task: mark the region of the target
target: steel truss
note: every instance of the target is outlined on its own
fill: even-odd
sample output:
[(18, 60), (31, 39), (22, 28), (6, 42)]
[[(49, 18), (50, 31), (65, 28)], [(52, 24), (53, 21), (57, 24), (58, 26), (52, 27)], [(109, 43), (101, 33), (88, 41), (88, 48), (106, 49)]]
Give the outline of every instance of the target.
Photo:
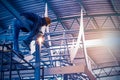
[(94, 73), (97, 79), (101, 80), (105, 77), (115, 76), (119, 76), (120, 74), (120, 66), (108, 66), (110, 67), (105, 67), (93, 69), (93, 73)]
[[(2, 43), (4, 44), (0, 44), (0, 57), (1, 55), (0, 60), (0, 76), (2, 80), (5, 80), (10, 79), (8, 80), (16, 79), (20, 79), (21, 80), (25, 78), (20, 75), (22, 75), (21, 70), (33, 70), (37, 68), (33, 68), (35, 67), (30, 63), (25, 60), (20, 54), (17, 53), (19, 52), (14, 51), (12, 48), (12, 43)], [(41, 79), (43, 80), (44, 78), (44, 67), (39, 68), (41, 69)], [(14, 71), (16, 71), (17, 77), (14, 78), (13, 76), (14, 76), (13, 70)], [(17, 60), (16, 60), (12, 57), (15, 57), (15, 55)], [(21, 61), (23, 62), (18, 62)]]
[[(70, 29), (75, 26), (72, 25), (76, 22), (78, 23), (76, 24), (80, 24), (78, 18), (79, 20), (80, 16), (75, 16), (69, 17), (59, 18), (53, 9), (53, 7), (49, 4), (48, 0), (43, 0), (43, 1), (47, 2), (49, 7), (53, 12), (56, 15), (57, 19), (51, 21), (54, 22), (52, 23), (56, 22), (56, 27), (55, 25), (53, 31), (56, 31), (53, 33), (54, 32), (46, 33), (46, 35), (50, 35), (52, 37), (62, 35), (63, 35), (63, 38), (64, 39), (61, 39), (47, 40), (48, 42), (51, 41), (58, 41), (63, 42), (62, 47), (58, 48), (42, 48), (41, 53), (43, 55), (39, 56), (41, 57), (41, 65), (45, 66), (46, 67), (56, 69), (56, 67), (62, 67), (74, 65), (70, 62), (69, 47), (70, 44), (68, 44), (68, 40), (77, 40), (77, 38), (73, 36), (73, 37), (69, 39), (68, 37), (66, 40), (65, 35), (68, 34), (72, 34), (78, 32), (78, 30), (68, 30), (67, 26), (65, 26), (63, 22), (69, 20), (73, 21), (72, 22), (70, 28)], [(87, 19), (85, 27), (85, 32), (102, 31), (109, 31), (120, 30), (120, 26), (115, 24), (115, 22), (114, 20), (116, 16), (117, 21), (120, 14), (106, 14), (88, 15), (83, 15), (84, 19)], [(1, 55), (1, 75), (0, 77), (4, 78), (3, 76), (9, 75), (8, 76), (8, 78), (11, 78), (11, 72), (17, 70), (17, 74), (21, 80), (22, 79), (25, 78), (20, 76), (26, 75), (30, 78), (28, 79), (33, 79), (35, 78), (33, 74), (34, 74), (34, 71), (30, 73), (29, 71), (34, 69), (29, 64), (29, 63), (24, 62), (24, 63), (29, 65), (29, 66), (25, 67), (21, 69), (21, 68), (17, 67), (18, 64), (23, 64), (23, 63), (19, 63), (15, 62), (13, 65), (12, 59), (9, 64), (12, 62), (12, 65), (9, 66), (13, 66), (15, 65), (15, 68), (13, 69), (10, 68), (10, 70), (3, 69), (3, 64), (4, 60), (3, 58), (4, 54), (2, 54), (0, 54)], [(119, 75), (120, 70), (119, 69), (118, 67), (114, 67), (114, 66), (109, 68), (109, 70), (108, 72), (108, 68), (102, 68), (94, 69), (92, 70), (96, 76), (96, 77), (100, 79), (101, 78), (107, 76)], [(83, 74), (81, 73), (76, 73), (72, 74), (73, 73), (69, 74), (52, 74), (52, 76), (45, 76), (45, 78), (46, 80), (48, 79), (52, 80), (59, 77), (65, 78), (63, 79), (66, 80), (82, 79), (82, 77), (79, 77)], [(2, 0), (2, 2), (9, 12), (10, 11), (17, 19), (21, 20), (19, 16), (18, 15), (19, 13), (10, 5), (6, 1)], [(109, 19), (112, 22), (113, 26), (113, 28), (111, 29), (106, 29), (104, 28), (105, 24)], [(102, 26), (98, 26), (100, 25), (96, 22), (98, 21), (95, 19), (101, 17), (106, 17), (103, 20)], [(58, 26), (60, 22), (60, 26), (64, 28), (65, 31), (57, 31), (56, 30), (56, 29)], [(12, 41), (12, 36), (10, 37), (6, 35), (7, 39), (11, 41)], [(24, 70), (28, 70), (29, 73), (30, 74), (26, 73), (27, 71), (23, 72), (25, 73), (19, 72)], [(92, 24), (92, 28), (90, 29), (88, 28), (89, 24)], [(53, 50), (55, 55), (53, 55), (49, 52), (52, 50)], [(25, 37), (26, 36), (21, 36), (20, 41)], [(10, 72), (9, 74), (5, 74), (4, 75), (5, 71)], [(82, 57), (77, 60), (81, 60), (85, 58), (84, 57)], [(12, 51), (14, 55), (17, 52)], [(80, 2), (80, 6), (81, 6), (81, 4), (84, 9), (84, 4), (83, 6)], [(34, 60), (31, 64), (35, 64)], [(48, 58), (48, 60), (45, 60), (45, 58)], [(115, 74), (111, 73), (114, 72), (115, 72)], [(81, 0), (77, 0), (78, 2)], [(0, 52), (1, 53), (4, 53), (2, 52), (4, 51)], [(1, 38), (3, 38), (2, 35)], [(9, 55), (7, 54), (5, 54), (5, 55)], [(53, 72), (55, 71), (54, 69)], [(63, 33), (64, 32), (64, 36)], [(97, 70), (97, 74), (96, 72)], [(86, 77), (87, 79), (87, 76)]]

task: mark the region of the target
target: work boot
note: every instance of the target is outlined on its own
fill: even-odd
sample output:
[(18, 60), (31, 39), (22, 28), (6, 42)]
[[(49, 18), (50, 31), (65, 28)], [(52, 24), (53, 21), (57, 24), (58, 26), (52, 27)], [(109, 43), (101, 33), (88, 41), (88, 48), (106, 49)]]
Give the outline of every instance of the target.
[(28, 48), (26, 49), (31, 50), (30, 47), (30, 45), (27, 41), (23, 40), (22, 45), (22, 46)]

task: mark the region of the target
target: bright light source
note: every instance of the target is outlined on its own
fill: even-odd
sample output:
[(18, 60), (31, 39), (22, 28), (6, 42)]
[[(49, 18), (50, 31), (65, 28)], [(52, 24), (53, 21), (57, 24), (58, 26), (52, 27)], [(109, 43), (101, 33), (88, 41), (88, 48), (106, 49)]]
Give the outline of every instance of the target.
[(92, 40), (87, 40), (85, 41), (86, 47), (93, 47), (100, 46), (104, 46), (104, 43), (102, 39), (94, 39)]
[(38, 45), (39, 43), (41, 45), (44, 41), (45, 40), (44, 35), (40, 34), (39, 34), (37, 38)]

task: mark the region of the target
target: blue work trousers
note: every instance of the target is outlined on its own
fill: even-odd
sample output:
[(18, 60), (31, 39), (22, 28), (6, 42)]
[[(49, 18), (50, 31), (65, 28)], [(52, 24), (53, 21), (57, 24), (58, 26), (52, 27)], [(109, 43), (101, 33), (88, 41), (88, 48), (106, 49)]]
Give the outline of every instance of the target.
[(19, 34), (21, 29), (23, 32), (29, 32), (29, 34), (30, 35), (26, 36), (26, 38), (22, 40), (26, 41), (29, 45), (31, 41), (32, 41), (33, 37), (39, 33), (39, 28), (37, 24), (32, 22), (32, 21), (25, 19), (22, 20), (22, 22), (16, 19), (13, 24), (14, 28), (14, 38), (13, 36), (14, 40), (13, 47), (15, 51), (19, 51)]

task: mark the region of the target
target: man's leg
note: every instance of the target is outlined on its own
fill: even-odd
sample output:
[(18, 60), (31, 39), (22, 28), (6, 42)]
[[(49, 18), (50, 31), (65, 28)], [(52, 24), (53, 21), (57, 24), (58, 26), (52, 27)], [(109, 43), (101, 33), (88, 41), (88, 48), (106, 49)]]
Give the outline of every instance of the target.
[(29, 51), (30, 49), (30, 44), (33, 39), (33, 36), (34, 38), (37, 33), (38, 35), (39, 29), (36, 28), (38, 27), (34, 25), (33, 27), (34, 27), (31, 31), (29, 35), (23, 40), (23, 46), (27, 47), (28, 49)]
[[(14, 40), (13, 45), (13, 47), (14, 51), (18, 54), (23, 58), (24, 58), (24, 57), (19, 50), (19, 42), (18, 37), (19, 39), (20, 26), (22, 26), (20, 22), (17, 20), (15, 20), (13, 24), (14, 29), (13, 32), (14, 32), (13, 37), (13, 42)], [(16, 55), (12, 55), (15, 56), (12, 58), (16, 58), (17, 60)]]
[(13, 24), (14, 28), (14, 32), (13, 36), (14, 40), (13, 45), (13, 49), (18, 52), (19, 50), (18, 38), (19, 36), (20, 28), (17, 20), (15, 20)]

